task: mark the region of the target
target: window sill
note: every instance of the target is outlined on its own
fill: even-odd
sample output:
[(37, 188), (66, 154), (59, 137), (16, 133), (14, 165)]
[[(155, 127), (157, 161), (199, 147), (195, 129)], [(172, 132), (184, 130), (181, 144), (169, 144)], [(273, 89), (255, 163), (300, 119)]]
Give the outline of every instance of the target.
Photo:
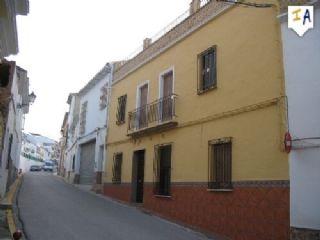
[(208, 192), (233, 192), (233, 189), (207, 189)]
[(215, 85), (207, 89), (203, 90), (198, 90), (197, 93), (199, 95), (201, 95), (213, 90), (214, 90), (218, 87)]
[(172, 196), (168, 195), (154, 195), (154, 197), (159, 198), (173, 199), (172, 198)]

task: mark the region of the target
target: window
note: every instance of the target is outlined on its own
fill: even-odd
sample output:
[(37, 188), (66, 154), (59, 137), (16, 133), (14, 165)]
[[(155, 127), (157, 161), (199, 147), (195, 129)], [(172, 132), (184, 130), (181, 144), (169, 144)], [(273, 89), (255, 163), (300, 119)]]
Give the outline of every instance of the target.
[(100, 101), (99, 105), (101, 111), (102, 110), (106, 108), (108, 104), (108, 96), (109, 86), (107, 82), (100, 90), (101, 94), (100, 92)]
[(87, 101), (83, 103), (81, 107), (80, 122), (80, 133), (82, 136), (85, 132), (86, 123), (86, 119), (87, 109), (88, 103)]
[(154, 188), (154, 193), (157, 195), (170, 196), (171, 174), (171, 149), (172, 149), (171, 145), (163, 145), (159, 146), (155, 146), (155, 156), (154, 171), (155, 175)]
[(231, 138), (227, 138), (223, 139), (214, 140), (209, 142), (209, 176), (208, 189), (232, 189), (232, 147)]
[(75, 155), (73, 155), (72, 164), (72, 171), (76, 170), (75, 169)]
[(217, 80), (217, 76), (216, 78), (217, 73), (216, 60), (216, 48), (215, 46), (211, 48), (202, 53), (198, 56), (198, 94), (199, 94), (214, 88), (215, 86), (216, 88)]
[(117, 120), (117, 124), (120, 125), (124, 123), (125, 123), (125, 115), (126, 107), (127, 95), (124, 95), (118, 98)]
[(122, 160), (123, 154), (121, 153), (116, 153), (114, 154), (113, 165), (113, 175), (112, 182), (115, 184), (120, 184), (121, 182), (121, 176)]

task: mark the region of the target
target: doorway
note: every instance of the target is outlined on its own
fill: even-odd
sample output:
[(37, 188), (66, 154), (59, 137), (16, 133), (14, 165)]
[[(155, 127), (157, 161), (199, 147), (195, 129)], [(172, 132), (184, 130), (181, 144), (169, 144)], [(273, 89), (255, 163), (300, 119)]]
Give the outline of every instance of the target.
[(139, 203), (143, 203), (144, 182), (144, 175), (145, 155), (145, 150), (134, 151), (133, 158), (132, 177), (132, 202)]

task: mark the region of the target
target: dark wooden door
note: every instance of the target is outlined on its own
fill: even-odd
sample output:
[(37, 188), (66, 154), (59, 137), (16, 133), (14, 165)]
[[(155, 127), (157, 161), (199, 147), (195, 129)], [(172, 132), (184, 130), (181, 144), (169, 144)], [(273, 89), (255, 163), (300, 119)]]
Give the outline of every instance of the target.
[(148, 89), (148, 85), (146, 84), (140, 88), (140, 98), (139, 100), (140, 104), (139, 109), (140, 107), (139, 114), (139, 128), (142, 128), (147, 126), (147, 107)]
[(133, 160), (132, 179), (132, 201), (137, 203), (141, 203), (143, 202), (144, 184), (144, 174), (145, 154), (145, 150), (142, 150), (134, 152)]
[(172, 106), (173, 108), (172, 101), (172, 96), (171, 98), (173, 91), (173, 73), (171, 70), (170, 72), (164, 75), (163, 78), (163, 90), (162, 109), (162, 118), (160, 118), (164, 121), (171, 120), (172, 118)]
[(144, 180), (144, 151), (140, 153), (137, 162), (137, 199), (137, 203), (141, 203), (143, 202), (143, 198)]

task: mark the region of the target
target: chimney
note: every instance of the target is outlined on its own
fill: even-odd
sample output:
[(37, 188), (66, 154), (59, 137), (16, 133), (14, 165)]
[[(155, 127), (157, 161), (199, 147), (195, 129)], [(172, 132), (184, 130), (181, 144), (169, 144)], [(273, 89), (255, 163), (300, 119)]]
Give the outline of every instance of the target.
[(190, 9), (189, 11), (190, 15), (194, 14), (196, 12), (200, 9), (200, 0), (192, 0), (192, 2), (190, 4)]
[(143, 40), (143, 50), (144, 50), (150, 46), (152, 42), (152, 39), (151, 38), (147, 38)]

